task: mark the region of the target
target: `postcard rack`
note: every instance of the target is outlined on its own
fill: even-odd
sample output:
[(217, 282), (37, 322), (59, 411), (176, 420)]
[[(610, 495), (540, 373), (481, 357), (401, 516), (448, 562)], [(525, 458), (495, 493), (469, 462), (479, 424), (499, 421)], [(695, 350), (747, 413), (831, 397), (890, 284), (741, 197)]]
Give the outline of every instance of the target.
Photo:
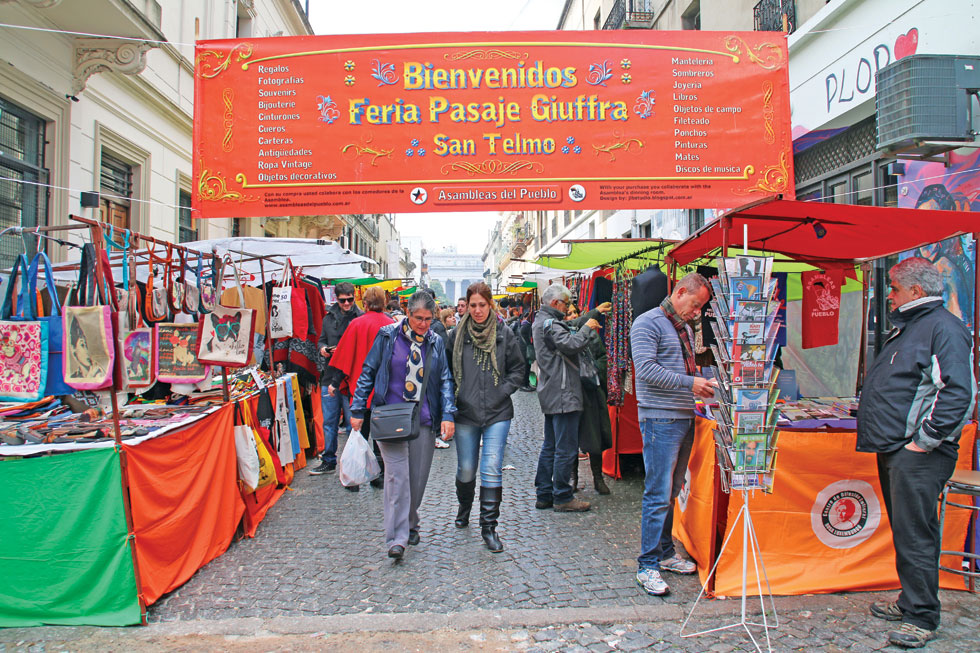
[[(769, 629), (778, 627), (778, 618), (749, 508), (749, 498), (757, 490), (771, 494), (776, 467), (777, 411), (775, 407), (779, 392), (776, 386), (779, 371), (774, 364), (778, 350), (777, 338), (780, 325), (777, 315), (780, 307), (775, 279), (772, 275), (773, 258), (746, 255), (720, 259), (717, 276), (710, 279), (713, 297), (710, 304), (713, 314), (711, 326), (716, 342), (711, 348), (716, 362), (716, 404), (714, 437), (721, 489), (725, 492), (739, 491), (742, 495), (742, 506), (733, 522), (699, 595), (680, 630), (682, 637), (692, 637), (734, 628), (743, 628), (759, 652), (763, 649), (750, 626), (763, 629), (767, 650), (772, 651)], [(736, 622), (691, 633), (684, 633), (716, 571), (719, 563), (740, 522), (742, 529), (742, 574), (740, 619)], [(751, 555), (761, 614), (750, 616), (747, 607), (749, 560)], [(763, 587), (769, 599), (767, 607)]]

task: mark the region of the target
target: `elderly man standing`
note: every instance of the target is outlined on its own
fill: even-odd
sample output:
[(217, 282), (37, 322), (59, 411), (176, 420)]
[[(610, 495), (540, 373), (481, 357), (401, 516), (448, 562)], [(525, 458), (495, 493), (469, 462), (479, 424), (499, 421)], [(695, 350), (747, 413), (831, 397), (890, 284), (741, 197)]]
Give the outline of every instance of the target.
[(970, 333), (964, 324), (942, 305), (943, 275), (924, 258), (909, 258), (890, 268), (889, 319), (894, 327), (870, 368), (861, 393), (857, 422), (857, 451), (876, 453), (879, 478), (892, 532), (901, 591), (895, 603), (877, 602), (869, 606), (873, 617), (902, 622), (900, 628), (889, 633), (890, 643), (907, 648), (920, 648), (933, 638), (940, 622), (940, 601), (938, 595), (938, 567), (941, 539), (937, 514), (937, 499), (956, 466), (959, 434), (973, 411), (977, 392)]
[(703, 307), (711, 299), (707, 281), (698, 273), (690, 273), (676, 283), (672, 292), (660, 305), (636, 317), (630, 332), (639, 418), (642, 435), (645, 484), (641, 507), (641, 553), (638, 559), (637, 583), (649, 595), (666, 595), (670, 590), (660, 571), (693, 575), (696, 565), (675, 552), (672, 536), (673, 503), (682, 488), (694, 438), (694, 417), (695, 397), (713, 396), (714, 382), (697, 376), (694, 349), (694, 334), (690, 324), (699, 318)]
[(532, 326), (535, 352), (539, 368), (537, 391), (540, 404), (545, 417), (545, 436), (539, 458), (535, 480), (537, 500), (535, 505), (537, 509), (553, 508), (557, 512), (582, 512), (590, 509), (590, 503), (575, 498), (570, 480), (573, 467), (577, 462), (579, 424), (583, 402), (578, 356), (588, 345), (588, 335), (599, 327), (598, 321), (591, 317), (576, 333), (571, 332), (564, 318), (571, 301), (571, 292), (564, 285), (551, 285), (542, 294), (542, 306)]
[(328, 393), (329, 378), (328, 365), (339, 342), (351, 321), (364, 314), (354, 303), (354, 285), (348, 282), (340, 282), (335, 287), (337, 301), (329, 307), (323, 319), (321, 334), (318, 342), (319, 352), (326, 362), (321, 380), (321, 398), (325, 449), (321, 456), (321, 465), (309, 470), (310, 475), (319, 475), (335, 471), (337, 463), (338, 425), (342, 413), (346, 423), (350, 423), (349, 397), (338, 391), (332, 394)]

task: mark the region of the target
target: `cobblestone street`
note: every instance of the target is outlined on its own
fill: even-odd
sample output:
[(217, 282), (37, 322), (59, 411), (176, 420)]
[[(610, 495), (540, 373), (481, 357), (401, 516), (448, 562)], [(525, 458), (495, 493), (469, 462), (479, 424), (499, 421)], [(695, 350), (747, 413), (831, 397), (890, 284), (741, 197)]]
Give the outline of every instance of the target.
[[(678, 631), (700, 589), (696, 578), (665, 574), (673, 593), (664, 599), (643, 594), (634, 582), (642, 482), (638, 475), (610, 483), (613, 495), (601, 497), (594, 491), (584, 460), (580, 471), (586, 487), (579, 495), (595, 503), (591, 512), (563, 515), (534, 509), (533, 476), (544, 423), (534, 394), (516, 394), (517, 415), (507, 448), (504, 497), (499, 533), (506, 547), (502, 554), (488, 553), (479, 535), (476, 506), (468, 529), (455, 529), (455, 449), (437, 450), (422, 511), (421, 544), (410, 548), (401, 564), (389, 560), (382, 542), (382, 491), (365, 486), (358, 494), (345, 491), (335, 475), (310, 477), (304, 470), (261, 525), (255, 539), (239, 541), (180, 588), (149, 608), (149, 627), (124, 629), (70, 628), (12, 629), (0, 632), (0, 651), (83, 650), (512, 650), (518, 651), (754, 650), (744, 632), (735, 630), (682, 640)], [(771, 632), (774, 650), (851, 651), (891, 650), (885, 636), (891, 625), (868, 616), (869, 602), (892, 594), (853, 594), (777, 598), (780, 627)], [(944, 592), (943, 628), (929, 651), (980, 651), (980, 599), (963, 592)], [(707, 601), (700, 606), (695, 630), (734, 621), (739, 601)]]

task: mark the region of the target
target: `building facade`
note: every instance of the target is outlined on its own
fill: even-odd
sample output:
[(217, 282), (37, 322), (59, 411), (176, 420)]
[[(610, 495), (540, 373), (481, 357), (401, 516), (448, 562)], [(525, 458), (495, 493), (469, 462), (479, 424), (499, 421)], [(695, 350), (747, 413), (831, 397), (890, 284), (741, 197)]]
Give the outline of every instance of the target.
[(477, 254), (471, 255), (459, 254), (456, 247), (449, 247), (437, 252), (429, 251), (425, 257), (429, 285), (437, 281), (442, 285), (449, 302), (454, 303), (460, 297), (465, 296), (466, 289), (471, 283), (482, 280), (484, 271), (482, 257)]
[[(165, 2), (161, 0), (6, 0), (0, 3), (0, 22), (18, 27), (0, 27), (0, 178), (0, 227), (67, 224), (69, 214), (100, 216), (111, 224), (174, 241), (239, 234), (261, 235), (261, 228), (252, 221), (230, 220), (193, 221), (189, 204), (196, 187), (192, 176), (192, 144), (195, 40), (313, 34), (304, 10), (297, 0), (239, 0), (231, 2)], [(0, 244), (0, 264), (7, 266), (20, 250), (20, 239), (7, 236)], [(98, 192), (97, 206), (81, 206), (81, 192)], [(52, 245), (48, 253), (59, 260), (66, 253)]]

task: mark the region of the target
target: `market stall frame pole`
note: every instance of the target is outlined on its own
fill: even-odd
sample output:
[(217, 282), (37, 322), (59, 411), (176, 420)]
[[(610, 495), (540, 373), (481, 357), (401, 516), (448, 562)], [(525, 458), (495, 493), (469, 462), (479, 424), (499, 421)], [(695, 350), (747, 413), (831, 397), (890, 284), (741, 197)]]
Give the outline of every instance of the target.
[[(974, 379), (980, 378), (980, 345), (980, 231), (973, 232), (974, 244), (974, 259), (975, 271), (973, 331), (974, 359)], [(978, 414), (980, 414), (980, 405), (975, 402), (973, 417), (974, 421), (978, 421)]]
[[(128, 461), (125, 449), (122, 445), (116, 382), (115, 374), (113, 373), (109, 392), (112, 411), (112, 418), (115, 443), (114, 447), (118, 454), (121, 473), (121, 492), (127, 528), (127, 537), (133, 565), (134, 577), (140, 614), (141, 625), (147, 625), (147, 607), (142, 589), (141, 578), (135, 546), (135, 531), (130, 498), (130, 489), (128, 473)], [(102, 224), (94, 220), (90, 227), (90, 235), (98, 253), (104, 250)], [(104, 279), (103, 262), (100, 254), (96, 259), (97, 277)], [(114, 292), (114, 288), (107, 291)]]
[[(742, 490), (743, 504), (722, 546), (695, 602), (678, 632), (683, 639), (740, 627), (745, 630), (756, 649), (761, 653), (762, 649), (748, 626), (754, 626), (764, 628), (768, 653), (773, 651), (768, 629), (780, 627), (771, 588), (765, 568), (761, 550), (751, 517), (748, 500), (751, 490)], [(684, 633), (685, 628), (693, 616), (700, 601), (704, 596), (730, 540), (734, 534), (740, 518), (742, 522), (742, 565), (741, 588), (740, 621), (692, 633)], [(748, 550), (750, 546), (761, 608), (762, 623), (747, 621), (747, 606)], [(770, 626), (766, 614), (766, 607), (762, 587), (764, 579), (774, 621)]]

